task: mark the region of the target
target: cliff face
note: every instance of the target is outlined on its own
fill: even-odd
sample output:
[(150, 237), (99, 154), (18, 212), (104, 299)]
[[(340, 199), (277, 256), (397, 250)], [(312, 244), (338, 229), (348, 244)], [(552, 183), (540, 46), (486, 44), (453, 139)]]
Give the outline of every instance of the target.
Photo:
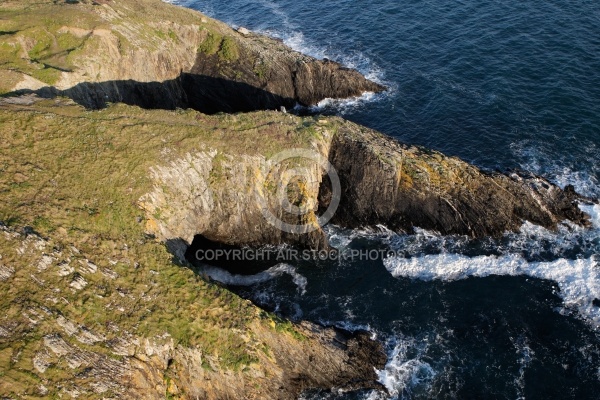
[[(12, 225), (0, 230), (0, 287), (5, 295), (0, 303), (1, 394), (9, 396), (48, 395), (131, 398), (161, 398), (167, 393), (184, 398), (243, 398), (256, 397), (295, 398), (302, 389), (316, 387), (376, 387), (374, 370), (386, 362), (380, 346), (366, 338), (279, 320), (172, 262), (172, 254), (183, 260), (184, 251), (195, 233), (236, 244), (273, 244), (285, 242), (310, 246), (321, 245), (325, 237), (320, 229), (311, 232), (314, 243), (301, 234), (284, 235), (277, 227), (264, 222), (261, 206), (277, 198), (264, 175), (300, 171), (308, 179), (292, 183), (286, 194), (309, 211), (305, 217), (287, 222), (314, 224), (314, 214), (330, 200), (321, 169), (299, 161), (277, 164), (275, 155), (288, 148), (303, 148), (328, 157), (339, 174), (343, 197), (334, 219), (347, 226), (363, 226), (383, 222), (398, 229), (414, 226), (475, 235), (489, 234), (518, 227), (525, 217), (551, 228), (565, 217), (585, 225), (586, 221), (573, 202), (576, 196), (536, 178), (529, 180), (482, 172), (457, 159), (394, 142), (380, 134), (338, 118), (302, 117), (273, 112), (210, 116), (193, 111), (146, 110), (119, 104), (92, 113), (63, 99), (8, 98), (0, 106), (1, 145), (0, 220)], [(163, 244), (145, 233), (152, 233), (169, 245), (170, 255)], [(251, 229), (253, 223), (260, 223), (261, 230)], [(489, 209), (490, 204), (507, 209)]]
[(168, 4), (160, 0), (135, 1), (131, 0), (92, 2), (59, 2), (47, 0), (40, 2), (7, 2), (0, 7), (11, 18), (2, 21), (3, 43), (0, 49), (0, 88), (1, 92), (34, 91), (45, 96), (60, 95), (68, 97), (89, 108), (102, 108), (109, 102), (122, 102), (147, 108), (192, 108), (208, 113), (277, 109), (281, 106), (292, 107), (297, 103), (310, 106), (327, 97), (338, 98), (357, 96), (366, 91), (380, 91), (384, 88), (364, 78), (361, 74), (330, 61), (320, 61), (291, 50), (280, 42), (253, 33), (241, 34), (222, 23), (208, 18), (197, 12)]
[[(566, 220), (585, 226), (589, 224), (587, 217), (577, 206), (577, 201), (582, 199), (570, 188), (564, 191), (543, 178), (524, 173), (514, 172), (507, 174), (485, 172), (454, 157), (448, 157), (438, 152), (414, 146), (407, 146), (376, 132), (345, 121), (333, 138), (329, 159), (338, 172), (342, 183), (342, 193), (340, 206), (333, 219), (334, 223), (347, 227), (373, 226), (382, 223), (395, 230), (411, 231), (415, 227), (438, 231), (443, 234), (460, 234), (475, 237), (498, 236), (508, 231), (517, 231), (526, 220), (552, 230)], [(328, 186), (323, 184), (321, 195), (321, 208), (327, 205)]]
[[(316, 125), (313, 119), (304, 120), (286, 114), (270, 112), (236, 117), (246, 121), (238, 123), (245, 128), (243, 132), (233, 130), (220, 139), (228, 144), (234, 134), (245, 143), (239, 148), (220, 145), (197, 152), (191, 152), (167, 164), (153, 167), (150, 174), (154, 182), (154, 190), (140, 198), (140, 206), (146, 211), (148, 229), (163, 241), (183, 239), (186, 244), (191, 244), (195, 235), (200, 234), (214, 241), (231, 244), (257, 246), (272, 244), (292, 243), (303, 247), (318, 248), (327, 248), (327, 239), (317, 222), (318, 196), (324, 170), (313, 161), (294, 157), (281, 163), (273, 159), (274, 155), (286, 150), (286, 143), (290, 149), (297, 148), (311, 149), (313, 153), (326, 159), (332, 134), (326, 125)], [(284, 211), (281, 206), (283, 189), (296, 189), (298, 196), (297, 203), (307, 205), (306, 213), (295, 215)], [(274, 217), (286, 223), (307, 227), (308, 232), (289, 232), (265, 217), (265, 207), (274, 213)], [(302, 180), (284, 188), (278, 186), (282, 177), (302, 167)], [(255, 135), (264, 139), (251, 144), (245, 141)]]
[[(218, 33), (209, 33), (208, 40), (221, 41), (221, 50), (206, 49), (202, 46), (190, 74), (185, 75), (183, 81), (190, 104), (195, 104), (194, 109), (212, 111), (249, 111), (263, 109), (278, 109), (281, 105), (290, 108), (299, 103), (306, 106), (313, 105), (326, 98), (346, 98), (358, 96), (365, 92), (379, 92), (385, 89), (382, 86), (367, 80), (358, 72), (328, 60), (321, 61), (297, 52), (291, 51), (279, 41), (253, 33), (239, 34), (232, 36), (224, 28)], [(227, 42), (234, 50), (230, 53), (223, 54), (223, 47)]]
[[(508, 231), (517, 231), (526, 220), (553, 230), (566, 219), (586, 227), (589, 218), (577, 207), (578, 194), (571, 190), (563, 190), (539, 177), (516, 174), (487, 173), (454, 157), (448, 157), (438, 152), (403, 144), (369, 129), (338, 118), (303, 118), (277, 113), (264, 114), (275, 124), (262, 127), (257, 120), (246, 125), (256, 136), (279, 140), (277, 146), (284, 148), (306, 147), (327, 158), (336, 171), (340, 182), (339, 205), (331, 221), (343, 227), (365, 227), (383, 224), (397, 231), (409, 232), (416, 227), (437, 231), (443, 234), (460, 234), (475, 237), (498, 236)], [(304, 216), (296, 216), (285, 212), (281, 204), (281, 194), (274, 188), (269, 189), (268, 183), (281, 181), (288, 171), (295, 171), (301, 161), (284, 164), (275, 163), (272, 156), (278, 151), (264, 142), (253, 143), (251, 155), (225, 148), (188, 155), (152, 170), (154, 190), (141, 198), (141, 205), (147, 211), (149, 229), (164, 241), (182, 239), (190, 245), (195, 234), (201, 234), (211, 240), (228, 244), (253, 246), (288, 243), (304, 247), (327, 248), (327, 239), (315, 221), (329, 207), (332, 197), (332, 185), (324, 170), (313, 161), (308, 161), (309, 168), (304, 170), (303, 202), (311, 205)], [(275, 211), (279, 219), (292, 223), (309, 225), (315, 229), (305, 234), (290, 234), (268, 220), (262, 210), (266, 206)]]

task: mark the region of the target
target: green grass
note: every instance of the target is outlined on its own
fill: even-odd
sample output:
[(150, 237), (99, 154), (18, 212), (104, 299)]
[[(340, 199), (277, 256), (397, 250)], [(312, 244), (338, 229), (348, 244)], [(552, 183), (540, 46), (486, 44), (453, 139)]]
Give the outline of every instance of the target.
[(217, 33), (208, 30), (206, 37), (199, 47), (199, 52), (209, 55), (213, 55), (217, 54), (220, 60), (227, 62), (234, 62), (238, 60), (240, 56), (238, 44), (237, 44), (236, 40), (229, 36), (223, 36)]
[(222, 41), (223, 40), (222, 36), (212, 32), (209, 32), (204, 41), (200, 45), (198, 50), (203, 53), (207, 55), (214, 55), (220, 50)]
[[(223, 184), (225, 171), (220, 166), (229, 156), (276, 153), (292, 144), (307, 148), (315, 138), (305, 132), (315, 121), (274, 112), (261, 112), (248, 114), (207, 116), (194, 111), (151, 111), (123, 105), (113, 105), (104, 110), (91, 112), (59, 99), (41, 101), (33, 106), (0, 106), (0, 157), (0, 220), (18, 230), (27, 225), (49, 240), (46, 249), (36, 253), (17, 254), (21, 238), (8, 240), (0, 233), (1, 264), (17, 266), (15, 276), (7, 282), (0, 282), (0, 326), (7, 321), (24, 321), (23, 314), (27, 309), (45, 307), (54, 287), (60, 289), (61, 302), (51, 307), (67, 318), (111, 338), (117, 335), (105, 329), (110, 323), (117, 324), (121, 330), (142, 337), (158, 337), (168, 332), (177, 344), (188, 347), (197, 347), (217, 361), (219, 368), (243, 371), (251, 364), (258, 362), (257, 353), (264, 350), (250, 345), (242, 338), (248, 335), (249, 324), (257, 318), (257, 309), (222, 287), (205, 281), (193, 271), (173, 263), (173, 258), (164, 245), (145, 234), (145, 216), (137, 201), (154, 187), (149, 172), (151, 167), (166, 164), (188, 153), (210, 148), (217, 149), (213, 171), (214, 185)], [(55, 331), (56, 326), (49, 322), (42, 324), (29, 333), (22, 331), (23, 344), (0, 342), (0, 351), (10, 348), (25, 355), (19, 369), (0, 369), (24, 394), (32, 380), (19, 371), (28, 371), (36, 376), (30, 361), (42, 337)], [(60, 277), (55, 268), (40, 272), (35, 269), (42, 252), (52, 254), (53, 248), (61, 253), (52, 265), (67, 261), (76, 271)], [(305, 340), (292, 323), (270, 316), (267, 322), (277, 331), (295, 340)], [(54, 383), (74, 378), (71, 371), (58, 363), (43, 376)], [(108, 269), (119, 277), (112, 279), (100, 273), (88, 274), (77, 271), (79, 264), (91, 260), (100, 271)], [(88, 283), (83, 291), (72, 291), (69, 285), (78, 272)], [(112, 357), (109, 349), (100, 344), (91, 346), (90, 351)], [(32, 274), (46, 283), (42, 289), (31, 279)], [(80, 253), (72, 253), (71, 246), (75, 246)], [(269, 140), (256, 140), (258, 136)]]
[(218, 54), (221, 59), (229, 62), (233, 62), (238, 60), (240, 56), (238, 47), (236, 42), (233, 38), (229, 37), (224, 37)]

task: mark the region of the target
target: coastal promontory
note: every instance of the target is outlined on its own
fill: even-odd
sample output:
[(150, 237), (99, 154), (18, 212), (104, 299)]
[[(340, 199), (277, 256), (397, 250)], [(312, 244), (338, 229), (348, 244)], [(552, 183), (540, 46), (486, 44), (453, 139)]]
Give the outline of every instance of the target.
[[(330, 243), (318, 216), (335, 201), (331, 222), (345, 228), (366, 228), (382, 225), (407, 234), (418, 228), (473, 237), (496, 236), (519, 229), (526, 220), (553, 230), (565, 221), (586, 227), (589, 218), (576, 206), (582, 199), (570, 186), (563, 190), (542, 178), (520, 171), (484, 171), (455, 157), (397, 141), (371, 129), (334, 116), (298, 116), (281, 110), (312, 105), (326, 98), (347, 98), (386, 88), (333, 61), (312, 58), (292, 50), (279, 41), (244, 29), (235, 29), (199, 13), (157, 0), (8, 1), (0, 3), (0, 290), (0, 396), (11, 398), (276, 398), (291, 399), (308, 389), (383, 390), (376, 373), (387, 363), (382, 344), (363, 331), (351, 332), (304, 321), (296, 323), (261, 309), (205, 276), (184, 257), (197, 234), (220, 244), (242, 247), (285, 246), (328, 250)], [(272, 178), (302, 171), (302, 179), (290, 180), (285, 192), (290, 204), (307, 212), (285, 216), (277, 207), (282, 197)], [(323, 169), (309, 159), (283, 161), (278, 156), (291, 150), (297, 155), (309, 152), (327, 163), (339, 181), (338, 188)], [(265, 207), (286, 223), (305, 227), (305, 231), (285, 230), (265, 217)]]

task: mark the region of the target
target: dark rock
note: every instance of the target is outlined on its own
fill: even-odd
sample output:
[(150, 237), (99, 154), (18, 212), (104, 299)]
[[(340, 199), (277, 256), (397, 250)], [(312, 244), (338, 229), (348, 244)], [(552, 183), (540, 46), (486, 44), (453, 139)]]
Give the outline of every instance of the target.
[[(513, 171), (509, 176), (503, 174), (486, 172), (453, 157), (448, 157), (434, 151), (402, 144), (393, 139), (362, 127), (346, 124), (333, 139), (329, 159), (338, 172), (342, 186), (341, 204), (331, 222), (346, 227), (359, 227), (383, 224), (397, 231), (411, 231), (416, 227), (437, 231), (443, 234), (462, 234), (474, 237), (498, 236), (508, 231), (517, 231), (526, 220), (553, 230), (565, 219), (584, 226), (589, 226), (589, 219), (577, 206), (578, 194), (571, 188), (564, 191), (541, 177), (530, 174)], [(328, 185), (324, 184), (320, 194), (321, 208), (327, 207)]]
[[(341, 64), (328, 60), (321, 61), (294, 51), (277, 41), (264, 36), (257, 35), (239, 42), (240, 54), (236, 60), (225, 62), (218, 54), (210, 55), (199, 53), (195, 64), (186, 78), (184, 86), (193, 108), (199, 109), (193, 105), (200, 95), (208, 99), (218, 100), (219, 103), (228, 102), (236, 102), (228, 107), (226, 103), (220, 106), (224, 111), (248, 111), (264, 109), (278, 109), (282, 106), (292, 108), (298, 103), (305, 106), (314, 105), (326, 98), (346, 98), (358, 96), (365, 92), (382, 92), (384, 87), (367, 79), (356, 70), (345, 68)], [(217, 79), (246, 84), (241, 86), (219, 82)]]
[(261, 35), (243, 35), (228, 36), (240, 53), (229, 61), (220, 54), (208, 54), (198, 51), (195, 63), (189, 70), (183, 70), (177, 78), (160, 82), (153, 81), (151, 76), (146, 83), (133, 80), (117, 80), (98, 82), (81, 82), (66, 90), (59, 90), (51, 86), (35, 90), (24, 89), (11, 93), (15, 95), (34, 93), (42, 97), (66, 96), (87, 108), (96, 109), (106, 107), (108, 103), (120, 102), (149, 109), (163, 109), (190, 108), (209, 114), (224, 112), (232, 113), (265, 110), (291, 109), (298, 104), (305, 106), (313, 105), (326, 98), (346, 98), (358, 96), (365, 92), (382, 92), (384, 87), (367, 79), (357, 71), (328, 60), (321, 61), (297, 52), (277, 41)]

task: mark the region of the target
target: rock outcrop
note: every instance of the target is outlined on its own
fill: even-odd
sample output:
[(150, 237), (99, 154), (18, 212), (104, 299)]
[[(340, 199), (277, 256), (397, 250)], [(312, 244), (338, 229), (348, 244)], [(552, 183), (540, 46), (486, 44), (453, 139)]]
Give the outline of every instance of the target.
[[(278, 144), (282, 148), (304, 147), (329, 160), (340, 180), (339, 205), (330, 221), (343, 227), (356, 228), (382, 224), (400, 232), (410, 232), (417, 227), (449, 234), (468, 235), (472, 237), (499, 236), (508, 231), (518, 231), (526, 220), (552, 230), (565, 220), (587, 227), (589, 218), (578, 208), (578, 201), (585, 201), (570, 188), (563, 190), (540, 177), (516, 172), (508, 174), (483, 171), (457, 158), (415, 146), (409, 146), (369, 129), (335, 117), (302, 118), (278, 113), (265, 114), (275, 125), (261, 126), (258, 121), (248, 126), (259, 136), (283, 139), (282, 131), (292, 132), (294, 123), (299, 129)], [(250, 155), (225, 149), (199, 152), (152, 169), (154, 190), (141, 198), (141, 205), (147, 212), (150, 230), (163, 240), (183, 239), (189, 246), (197, 233), (211, 240), (239, 246), (257, 246), (287, 243), (317, 249), (327, 248), (327, 238), (316, 222), (330, 204), (333, 195), (331, 182), (324, 170), (313, 161), (297, 159), (287, 163), (277, 163), (273, 158), (274, 151), (264, 143), (255, 143)], [(281, 193), (274, 187), (267, 191), (269, 185), (282, 181), (285, 175), (297, 169), (303, 165), (303, 184), (291, 182), (288, 188), (302, 193), (302, 203), (311, 205), (301, 217), (287, 213), (282, 206)], [(265, 205), (281, 220), (310, 227), (307, 233), (289, 233), (265, 217)]]
[[(565, 220), (584, 226), (589, 225), (588, 217), (577, 207), (578, 201), (586, 201), (570, 187), (563, 190), (545, 179), (525, 172), (510, 171), (506, 174), (483, 171), (455, 157), (448, 157), (438, 152), (415, 146), (409, 146), (371, 130), (345, 121), (337, 131), (330, 146), (329, 160), (337, 170), (342, 184), (341, 204), (331, 221), (345, 227), (362, 227), (383, 224), (397, 231), (411, 231), (416, 227), (437, 231), (443, 234), (460, 234), (474, 237), (499, 236), (508, 231), (517, 231), (526, 220), (552, 230)], [(323, 185), (321, 192), (321, 208), (326, 207), (329, 190), (328, 185)]]
[(178, 108), (192, 108), (206, 113), (246, 111), (315, 104), (325, 98), (343, 98), (357, 96), (367, 91), (376, 92), (384, 90), (382, 86), (368, 80), (356, 71), (327, 60), (318, 60), (294, 51), (279, 41), (251, 33), (245, 35), (218, 21), (209, 18), (195, 11), (171, 5), (160, 0), (89, 2), (59, 2), (47, 0), (28, 7), (27, 1), (0, 5), (12, 17), (1, 25), (3, 43), (0, 53), (0, 92), (34, 92), (46, 96), (66, 96), (89, 108), (100, 108), (111, 102), (122, 102), (147, 108), (173, 109)]
[[(303, 125), (299, 117), (273, 112), (254, 115), (259, 119), (250, 117), (245, 128), (259, 136), (274, 139), (279, 136), (282, 142), (254, 142), (253, 149), (247, 148), (236, 151), (223, 146), (185, 155), (166, 164), (153, 167), (150, 173), (154, 181), (154, 190), (140, 198), (140, 205), (146, 212), (149, 230), (164, 241), (183, 239), (188, 246), (197, 234), (201, 234), (214, 241), (237, 245), (258, 246), (288, 243), (316, 249), (327, 247), (327, 239), (317, 222), (318, 196), (322, 180), (323, 170), (311, 160), (294, 157), (281, 163), (268, 156), (282, 153), (268, 148), (275, 144), (285, 151), (287, 143), (292, 148), (299, 147), (311, 150), (326, 159), (332, 132), (324, 126), (312, 127), (313, 121), (307, 120), (308, 127)], [(296, 215), (283, 211), (282, 189), (298, 191), (298, 204), (303, 203), (307, 205), (306, 213)], [(278, 220), (298, 226), (307, 226), (306, 232), (290, 232), (266, 217), (265, 208), (269, 209)], [(302, 181), (292, 183), (284, 189), (279, 186), (281, 178), (297, 168), (303, 168)], [(262, 126), (263, 117), (269, 120), (266, 126)]]

